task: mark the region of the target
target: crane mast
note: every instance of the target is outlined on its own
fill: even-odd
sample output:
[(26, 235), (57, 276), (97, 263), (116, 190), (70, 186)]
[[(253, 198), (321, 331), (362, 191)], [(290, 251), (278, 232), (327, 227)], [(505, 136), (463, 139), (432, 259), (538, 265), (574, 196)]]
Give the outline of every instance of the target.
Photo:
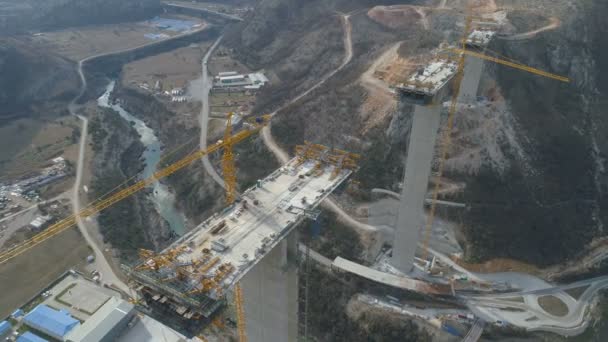
[(222, 166), (225, 186), (226, 194), (226, 204), (230, 205), (235, 202), (236, 196), (236, 169), (234, 161), (233, 144), (230, 140), (230, 138), (232, 135), (232, 118), (233, 114), (231, 111), (227, 116), (227, 121), (225, 130), (224, 135), (224, 141), (228, 142), (224, 145), (224, 151), (222, 159)]
[[(226, 195), (226, 204), (229, 205), (233, 204), (236, 199), (236, 169), (234, 160), (233, 143), (227, 143), (224, 147), (224, 151), (222, 159), (222, 165)], [(234, 302), (237, 319), (237, 325), (239, 342), (247, 342), (246, 331), (246, 325), (242, 289), (239, 282), (234, 286)], [(231, 111), (227, 116), (227, 120), (224, 135), (224, 140), (227, 142), (232, 134), (232, 118), (233, 114)]]

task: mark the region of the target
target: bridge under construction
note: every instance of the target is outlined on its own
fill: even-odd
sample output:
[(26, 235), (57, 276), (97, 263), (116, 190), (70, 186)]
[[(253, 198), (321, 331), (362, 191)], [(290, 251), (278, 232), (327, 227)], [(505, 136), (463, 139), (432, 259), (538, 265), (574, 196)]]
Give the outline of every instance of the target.
[(306, 218), (315, 218), (319, 213), (314, 209), (351, 174), (352, 170), (322, 161), (294, 158), (287, 164), (272, 173), (241, 194), (240, 198), (220, 212), (213, 215), (159, 254), (141, 249), (142, 263), (126, 270), (138, 284), (137, 290), (147, 302), (155, 302), (187, 319), (211, 316), (222, 306), (225, 296), (248, 272), (257, 272), (256, 265), (272, 251)]

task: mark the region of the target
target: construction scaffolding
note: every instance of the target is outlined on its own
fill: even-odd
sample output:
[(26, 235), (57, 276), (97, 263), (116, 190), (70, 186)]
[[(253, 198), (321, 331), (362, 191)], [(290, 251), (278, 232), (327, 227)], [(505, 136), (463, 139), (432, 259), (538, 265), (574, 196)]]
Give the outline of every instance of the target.
[(185, 318), (210, 317), (224, 302), (226, 292), (231, 291), (246, 273), (250, 270), (300, 223), (307, 218), (315, 219), (321, 213), (315, 208), (355, 170), (358, 156), (344, 151), (335, 150), (309, 143), (307, 148), (301, 149), (305, 157), (298, 156), (244, 192), (222, 211), (213, 215), (161, 253), (140, 250), (141, 262), (128, 272), (138, 285), (138, 290), (144, 293), (143, 298), (169, 304), (172, 310)]

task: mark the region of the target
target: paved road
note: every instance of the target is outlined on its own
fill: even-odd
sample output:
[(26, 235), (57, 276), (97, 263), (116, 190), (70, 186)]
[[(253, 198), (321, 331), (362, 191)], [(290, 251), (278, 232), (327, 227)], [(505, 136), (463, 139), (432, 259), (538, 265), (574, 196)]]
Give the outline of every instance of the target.
[[(201, 133), (200, 138), (200, 149), (203, 150), (207, 149), (207, 143), (208, 125), (210, 109), (209, 94), (212, 87), (212, 83), (209, 79), (208, 69), (207, 65), (209, 59), (213, 52), (222, 40), (223, 36), (220, 36), (209, 49), (202, 61), (202, 77), (203, 89), (200, 119), (200, 129)], [(202, 159), (203, 165), (208, 174), (211, 176), (216, 183), (225, 188), (225, 185), (222, 177), (218, 173), (209, 161), (209, 158), (206, 154)]]
[(474, 323), (472, 327), (467, 334), (463, 340), (463, 342), (477, 342), (481, 336), (483, 332), (483, 329), (485, 325), (485, 323), (482, 319), (477, 319)]
[[(466, 204), (457, 202), (450, 201), (436, 200), (435, 202), (439, 205), (454, 207), (462, 208), (466, 208)], [(377, 188), (373, 188), (375, 189), (371, 189), (372, 193), (381, 193), (389, 195), (398, 200), (400, 199), (400, 194), (397, 193), (389, 190)], [(433, 198), (425, 198), (425, 203), (429, 204), (433, 202)]]
[[(493, 319), (496, 314), (505, 321), (525, 327), (531, 331), (537, 330), (549, 331), (566, 336), (572, 336), (582, 333), (589, 323), (585, 319), (589, 306), (599, 291), (608, 287), (608, 276), (601, 276), (564, 285), (553, 286), (536, 289), (505, 294), (492, 294), (466, 297), (467, 304), (478, 316), (490, 315), (485, 318)], [(550, 295), (560, 298), (568, 308), (568, 314), (560, 317), (548, 314), (538, 303), (538, 297)], [(502, 310), (496, 310), (492, 311), (487, 308), (512, 308), (521, 310), (531, 316), (536, 316), (537, 320), (523, 320), (519, 313)], [(578, 300), (567, 294), (565, 290), (585, 286), (589, 286)], [(525, 301), (519, 302), (508, 300), (509, 297), (521, 297)]]
[[(331, 269), (331, 268), (333, 261), (330, 259), (320, 254), (312, 249), (309, 249), (309, 258), (321, 265)], [(298, 243), (298, 248), (303, 257), (306, 253), (306, 245), (302, 243)]]

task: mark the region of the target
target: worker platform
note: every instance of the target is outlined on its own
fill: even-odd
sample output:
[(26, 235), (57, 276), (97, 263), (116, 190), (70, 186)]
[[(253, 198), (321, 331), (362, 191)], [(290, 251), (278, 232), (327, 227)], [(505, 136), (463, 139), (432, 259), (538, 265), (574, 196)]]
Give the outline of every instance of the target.
[(457, 63), (442, 59), (438, 59), (430, 63), (423, 68), (417, 71), (404, 83), (397, 85), (396, 89), (401, 98), (409, 102), (420, 105), (425, 105), (434, 103), (435, 99), (441, 98), (447, 87), (445, 87), (455, 75), (457, 71)]
[(244, 192), (234, 204), (215, 214), (158, 254), (142, 250), (142, 262), (134, 267), (127, 269), (132, 278), (138, 285), (137, 290), (147, 302), (162, 303), (164, 308), (169, 308), (185, 318), (209, 317), (222, 305), (226, 293), (300, 223), (306, 218), (318, 215), (317, 206), (350, 175), (353, 169), (339, 164), (297, 157)]
[(494, 30), (486, 29), (476, 29), (471, 32), (467, 38), (465, 44), (467, 48), (475, 50), (482, 50), (486, 48), (494, 37), (496, 33)]

